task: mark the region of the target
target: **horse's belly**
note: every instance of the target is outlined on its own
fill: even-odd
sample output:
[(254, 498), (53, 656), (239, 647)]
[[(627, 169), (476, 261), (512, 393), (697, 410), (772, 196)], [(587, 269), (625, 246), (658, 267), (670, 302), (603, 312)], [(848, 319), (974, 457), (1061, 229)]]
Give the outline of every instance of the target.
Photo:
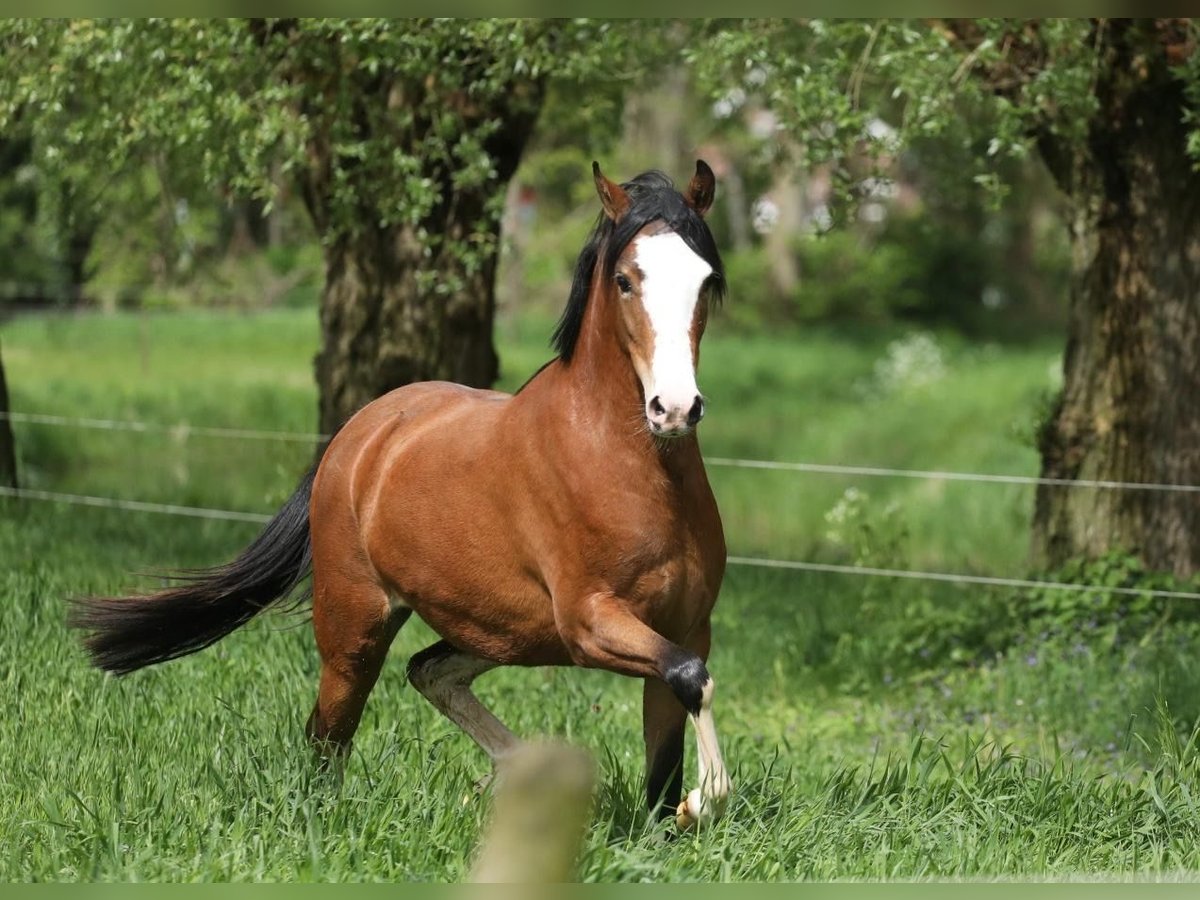
[(438, 563), (425, 559), (422, 573), (399, 573), (393, 589), (397, 597), (443, 638), (458, 648), (501, 663), (524, 665), (548, 665), (567, 661), (566, 650), (558, 634), (550, 598), (533, 583), (516, 575), (493, 569), (487, 573), (476, 570), (476, 577), (472, 577), (456, 566), (452, 572), (441, 573)]

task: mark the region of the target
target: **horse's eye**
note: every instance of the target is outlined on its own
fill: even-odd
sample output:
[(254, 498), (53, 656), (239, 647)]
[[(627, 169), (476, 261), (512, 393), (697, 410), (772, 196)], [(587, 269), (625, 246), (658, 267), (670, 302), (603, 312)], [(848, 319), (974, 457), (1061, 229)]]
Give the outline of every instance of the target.
[(616, 274), (615, 280), (618, 287), (622, 294), (629, 294), (632, 290), (632, 285), (629, 279), (624, 274)]

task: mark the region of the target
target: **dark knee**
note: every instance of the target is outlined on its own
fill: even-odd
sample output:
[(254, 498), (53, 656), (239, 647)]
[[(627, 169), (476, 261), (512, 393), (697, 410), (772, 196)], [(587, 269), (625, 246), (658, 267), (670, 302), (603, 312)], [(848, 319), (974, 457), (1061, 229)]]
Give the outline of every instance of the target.
[(441, 643), (437, 643), (415, 654), (409, 659), (406, 669), (406, 678), (412, 686), (423, 693), (436, 680), (439, 663), (443, 662), (447, 655), (452, 652), (448, 645)]
[(433, 666), (433, 661), (428, 659), (421, 660), (418, 655), (410, 658), (405, 672), (407, 680), (416, 690), (421, 690), (431, 682), (430, 671)]
[(702, 660), (697, 656), (680, 651), (678, 659), (671, 661), (665, 668), (663, 678), (687, 711), (693, 715), (698, 715), (702, 704), (704, 688), (710, 680), (709, 674)]

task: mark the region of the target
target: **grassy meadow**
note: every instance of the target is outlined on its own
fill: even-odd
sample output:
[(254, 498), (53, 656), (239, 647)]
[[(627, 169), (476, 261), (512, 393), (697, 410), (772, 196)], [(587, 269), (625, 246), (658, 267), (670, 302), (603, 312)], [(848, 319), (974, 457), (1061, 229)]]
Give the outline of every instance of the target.
[[(665, 843), (641, 810), (640, 685), (613, 675), (579, 670), (500, 670), (477, 683), (480, 696), (520, 735), (557, 735), (592, 749), (600, 766), (600, 787), (579, 873), (584, 881), (1183, 876), (1200, 868), (1199, 757), (1190, 726), (1200, 715), (1200, 633), (1187, 613), (1138, 607), (1118, 613), (1153, 618), (1140, 632), (998, 590), (731, 566), (715, 621), (716, 719), (736, 787), (727, 818), (703, 832)], [(463, 877), (489, 807), (469, 786), (488, 769), (482, 754), (404, 684), (403, 660), (433, 639), (420, 622), (405, 626), (370, 702), (341, 788), (316, 773), (301, 734), (315, 691), (317, 660), (304, 613), (268, 615), (203, 653), (118, 680), (92, 671), (63, 623), (66, 597), (151, 586), (155, 570), (222, 562), (252, 538), (254, 525), (0, 499), (0, 674), (7, 703), (0, 721), (0, 880), (451, 880)], [(701, 437), (708, 456), (1035, 474), (1034, 428), (1057, 379), (1058, 341), (984, 346), (892, 328), (852, 335), (829, 329), (773, 334), (725, 334), (718, 316), (706, 338), (699, 383), (711, 401)], [(0, 332), (14, 411), (301, 432), (314, 430), (316, 314), (306, 310), (31, 317), (8, 322)], [(1026, 576), (1031, 487), (763, 471), (710, 467), (733, 555)], [(290, 494), (312, 451), (306, 443), (206, 438), (179, 428), (149, 434), (16, 424), (24, 487), (268, 513)], [(514, 389), (546, 358), (551, 319), (531, 314), (500, 323), (503, 387)], [(686, 787), (695, 778), (690, 737)]]

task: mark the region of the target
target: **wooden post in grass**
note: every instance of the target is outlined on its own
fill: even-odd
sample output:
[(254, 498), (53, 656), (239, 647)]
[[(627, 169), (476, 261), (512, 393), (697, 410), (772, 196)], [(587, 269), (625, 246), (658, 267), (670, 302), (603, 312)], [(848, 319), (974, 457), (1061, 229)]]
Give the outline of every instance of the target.
[(593, 761), (587, 751), (559, 744), (543, 743), (525, 745), (500, 765), (495, 785), (493, 815), (469, 880), (475, 883), (553, 883), (573, 880), (576, 860), (590, 813), (595, 778)]

